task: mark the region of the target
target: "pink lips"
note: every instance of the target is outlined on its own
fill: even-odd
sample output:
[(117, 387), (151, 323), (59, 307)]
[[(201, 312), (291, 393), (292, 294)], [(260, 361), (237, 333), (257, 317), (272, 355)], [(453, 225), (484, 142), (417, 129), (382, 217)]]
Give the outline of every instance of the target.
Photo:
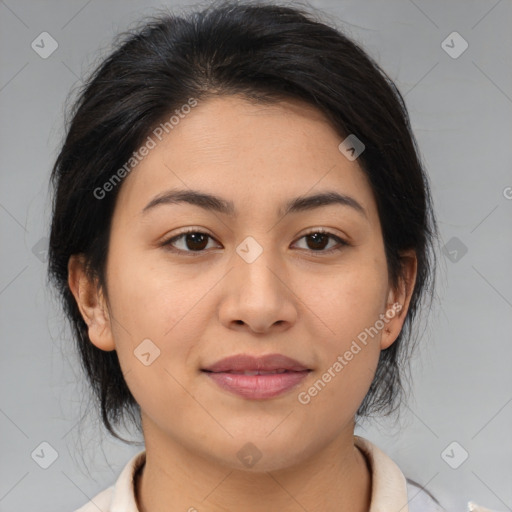
[(297, 361), (281, 354), (271, 354), (260, 357), (256, 357), (245, 354), (225, 358), (202, 370), (211, 379), (222, 388), (245, 398), (252, 399), (263, 399), (275, 397), (297, 386), (308, 374), (311, 370)]

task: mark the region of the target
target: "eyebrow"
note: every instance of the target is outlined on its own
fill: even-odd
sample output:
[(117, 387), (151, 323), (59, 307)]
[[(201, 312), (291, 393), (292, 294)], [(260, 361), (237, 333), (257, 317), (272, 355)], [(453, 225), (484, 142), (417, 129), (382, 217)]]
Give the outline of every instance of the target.
[[(154, 197), (142, 210), (140, 214), (145, 214), (159, 205), (176, 204), (184, 203), (194, 205), (208, 211), (213, 211), (233, 217), (238, 215), (233, 202), (211, 194), (192, 189), (184, 190), (174, 189), (162, 193)], [(349, 207), (363, 216), (367, 218), (366, 212), (362, 205), (352, 197), (335, 191), (326, 191), (312, 195), (296, 197), (288, 201), (279, 209), (277, 213), (280, 217), (292, 213), (307, 211), (317, 208), (334, 204), (337, 204)]]

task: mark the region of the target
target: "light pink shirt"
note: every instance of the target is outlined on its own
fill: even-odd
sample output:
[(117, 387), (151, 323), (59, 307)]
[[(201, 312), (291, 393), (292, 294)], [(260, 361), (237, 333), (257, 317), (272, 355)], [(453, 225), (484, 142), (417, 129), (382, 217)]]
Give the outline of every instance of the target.
[[(365, 455), (371, 469), (372, 483), (371, 503), (370, 512), (446, 512), (429, 497), (427, 493), (408, 483), (399, 468), (392, 459), (371, 442), (359, 436), (354, 436), (354, 442)], [(115, 484), (101, 492), (90, 501), (74, 512), (139, 512), (136, 503), (133, 480), (133, 476), (137, 469), (144, 463), (146, 454), (145, 449), (132, 457), (121, 472)]]

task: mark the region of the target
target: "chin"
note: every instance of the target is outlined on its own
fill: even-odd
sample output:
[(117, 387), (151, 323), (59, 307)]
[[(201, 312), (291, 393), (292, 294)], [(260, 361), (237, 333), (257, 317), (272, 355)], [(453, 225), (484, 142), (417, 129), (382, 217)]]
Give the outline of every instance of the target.
[[(232, 469), (246, 471), (254, 473), (260, 473), (271, 471), (276, 471), (289, 468), (304, 461), (308, 456), (308, 451), (315, 452), (313, 445), (309, 450), (305, 450), (304, 440), (300, 443), (293, 440), (300, 439), (300, 437), (290, 435), (283, 438), (279, 436), (272, 438), (274, 434), (268, 435), (268, 432), (261, 436), (248, 434), (246, 430), (246, 434), (240, 438), (235, 438), (230, 441), (231, 446), (230, 450), (222, 453), (223, 464), (228, 466)], [(225, 453), (230, 453), (231, 457), (226, 460)]]

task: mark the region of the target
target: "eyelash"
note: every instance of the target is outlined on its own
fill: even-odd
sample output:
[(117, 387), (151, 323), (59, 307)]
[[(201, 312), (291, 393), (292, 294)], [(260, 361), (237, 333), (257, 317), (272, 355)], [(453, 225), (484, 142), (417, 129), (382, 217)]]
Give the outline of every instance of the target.
[[(177, 249), (171, 244), (184, 237), (188, 234), (198, 234), (205, 235), (214, 240), (214, 237), (206, 233), (196, 229), (190, 229), (161, 242), (160, 245), (170, 251), (176, 253), (189, 255), (193, 257), (199, 256), (207, 251), (205, 250), (196, 251)], [(337, 241), (339, 245), (327, 250), (308, 250), (316, 255), (329, 254), (339, 251), (350, 245), (347, 241), (322, 228), (318, 228), (307, 233), (301, 236), (298, 240), (314, 234), (319, 234), (328, 235), (328, 237)]]

